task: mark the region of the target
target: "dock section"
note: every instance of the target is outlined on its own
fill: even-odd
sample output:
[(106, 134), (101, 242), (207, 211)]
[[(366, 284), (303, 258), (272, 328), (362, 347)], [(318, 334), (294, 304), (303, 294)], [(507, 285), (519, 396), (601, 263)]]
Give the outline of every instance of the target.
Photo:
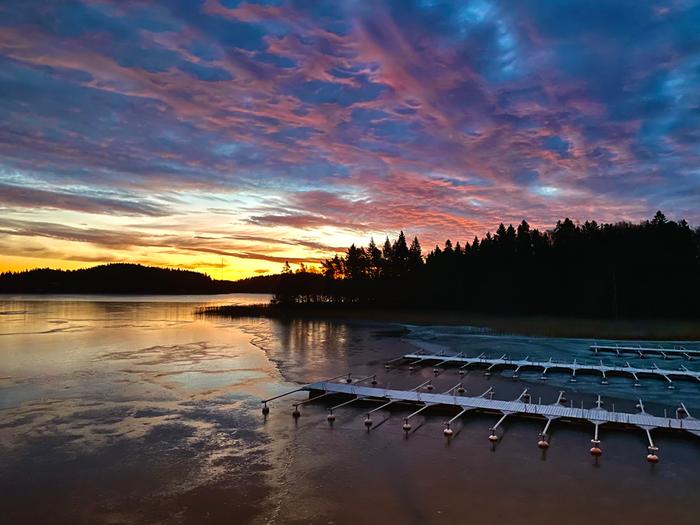
[(600, 352), (615, 353), (618, 357), (622, 354), (635, 354), (642, 358), (652, 355), (660, 356), (665, 359), (671, 357), (681, 357), (690, 360), (700, 357), (700, 350), (695, 350), (687, 349), (681, 346), (679, 347), (667, 348), (660, 345), (656, 347), (643, 347), (639, 345), (602, 345), (594, 344), (590, 346), (590, 350), (596, 354)]
[(461, 370), (472, 365), (486, 367), (487, 373), (495, 369), (512, 368), (514, 378), (522, 370), (541, 370), (543, 380), (550, 370), (567, 371), (571, 376), (571, 380), (575, 381), (577, 373), (582, 372), (601, 374), (603, 384), (607, 384), (607, 377), (614, 375), (626, 375), (633, 378), (638, 387), (639, 377), (652, 377), (664, 380), (668, 383), (669, 388), (673, 388), (673, 382), (671, 378), (681, 378), (700, 382), (700, 372), (691, 370), (684, 366), (677, 369), (669, 369), (661, 368), (654, 364), (648, 368), (631, 366), (628, 362), (623, 366), (615, 366), (600, 364), (579, 363), (575, 360), (570, 363), (555, 362), (551, 359), (544, 361), (535, 361), (528, 358), (520, 359), (511, 359), (504, 355), (499, 358), (487, 358), (482, 355), (474, 357), (467, 357), (460, 355), (455, 355), (412, 353), (403, 356), (404, 360), (409, 361), (411, 368), (421, 364), (434, 363), (435, 371), (439, 373), (439, 367), (447, 365), (459, 365)]
[(607, 411), (599, 406), (590, 409), (567, 406), (558, 403), (544, 404), (526, 402), (521, 395), (517, 400), (507, 401), (494, 399), (484, 396), (470, 396), (423, 392), (415, 390), (401, 390), (376, 387), (359, 386), (351, 384), (324, 381), (305, 385), (304, 389), (310, 391), (348, 395), (374, 401), (400, 403), (452, 406), (460, 409), (477, 410), (485, 412), (526, 416), (539, 416), (545, 419), (563, 419), (601, 424), (605, 423), (637, 427), (651, 430), (660, 428), (685, 431), (700, 437), (700, 420), (691, 417), (675, 418), (654, 416), (643, 411), (636, 413)]

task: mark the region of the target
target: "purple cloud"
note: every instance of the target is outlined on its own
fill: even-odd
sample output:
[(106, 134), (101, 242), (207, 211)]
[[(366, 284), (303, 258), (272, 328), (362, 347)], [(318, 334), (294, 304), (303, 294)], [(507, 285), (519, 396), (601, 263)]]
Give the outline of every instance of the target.
[[(215, 232), (210, 210), (225, 208), (232, 218), (227, 232), (260, 243), (250, 251), (222, 245), (218, 230), (213, 240), (197, 239), (195, 248), (276, 262), (284, 254), (265, 252), (263, 240), (285, 235), (290, 256), (303, 259), (295, 249), (327, 249), (329, 254), (346, 239), (403, 230), (424, 234), (429, 242), (480, 236), (500, 222), (527, 219), (535, 226), (548, 227), (558, 218), (611, 220), (648, 218), (658, 207), (694, 223), (700, 222), (698, 166), (700, 162), (700, 36), (700, 9), (696, 2), (602, 1), (592, 10), (587, 2), (488, 1), (460, 2), (239, 2), (219, 0), (43, 2), (26, 0), (0, 5), (0, 203), (13, 221), (28, 209), (42, 210), (42, 217), (21, 231), (46, 240), (44, 224), (67, 211), (79, 231), (81, 213), (140, 217), (169, 220), (161, 235), (179, 237), (168, 249), (189, 252), (186, 235)], [(133, 231), (131, 247), (147, 249), (153, 241)], [(335, 230), (337, 239), (325, 239), (328, 228)]]

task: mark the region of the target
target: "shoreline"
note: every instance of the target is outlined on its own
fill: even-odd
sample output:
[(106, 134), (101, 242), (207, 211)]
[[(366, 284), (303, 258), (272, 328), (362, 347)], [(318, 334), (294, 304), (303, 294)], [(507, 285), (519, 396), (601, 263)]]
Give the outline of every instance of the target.
[(251, 318), (262, 317), (287, 321), (302, 320), (349, 321), (362, 321), (432, 326), (470, 326), (488, 329), (492, 335), (513, 335), (621, 340), (682, 341), (700, 341), (700, 321), (688, 319), (605, 319), (543, 315), (488, 314), (450, 310), (424, 310), (392, 308), (362, 307), (303, 305), (291, 308), (265, 304), (252, 305), (236, 305), (205, 307), (197, 310), (197, 315), (237, 318)]

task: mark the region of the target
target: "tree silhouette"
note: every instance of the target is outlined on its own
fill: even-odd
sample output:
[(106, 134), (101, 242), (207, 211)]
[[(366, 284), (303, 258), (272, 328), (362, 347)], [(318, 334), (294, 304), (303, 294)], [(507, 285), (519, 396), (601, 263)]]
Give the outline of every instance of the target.
[(367, 249), (351, 246), (342, 259), (337, 256), (322, 264), (326, 281), (324, 301), (411, 306), (449, 307), (483, 311), (600, 315), (647, 316), (699, 316), (700, 308), (697, 298), (700, 294), (700, 232), (691, 228), (685, 221), (669, 221), (660, 211), (652, 220), (635, 224), (626, 223), (602, 224), (590, 220), (579, 226), (569, 218), (558, 221), (551, 231), (534, 230), (525, 219), (517, 226), (500, 224), (493, 237), (489, 231), (482, 239), (475, 237), (471, 244), (446, 240), (442, 249), (438, 245), (424, 257), (417, 236), (407, 248), (404, 231), (392, 243), (387, 236), (381, 252), (371, 239)]
[(449, 240), (424, 255), (417, 236), (408, 247), (402, 231), (393, 242), (387, 237), (381, 250), (371, 239), (367, 248), (354, 245), (322, 263), (320, 272), (300, 264), (296, 272), (286, 262), (280, 274), (251, 278), (236, 283), (217, 281), (196, 272), (169, 270), (125, 264), (106, 265), (78, 271), (40, 270), (0, 274), (0, 293), (198, 293), (274, 291), (274, 302), (283, 306), (302, 303), (338, 303), (427, 308), (456, 308), (475, 311), (569, 314), (573, 315), (642, 317), (700, 317), (700, 229), (694, 229), (684, 220), (672, 221), (659, 210), (651, 220), (635, 224), (624, 222), (612, 224), (587, 221), (580, 225), (568, 218), (558, 221), (552, 231), (539, 231), (524, 220), (516, 227), (500, 223), (494, 236), (490, 232), (463, 245)]

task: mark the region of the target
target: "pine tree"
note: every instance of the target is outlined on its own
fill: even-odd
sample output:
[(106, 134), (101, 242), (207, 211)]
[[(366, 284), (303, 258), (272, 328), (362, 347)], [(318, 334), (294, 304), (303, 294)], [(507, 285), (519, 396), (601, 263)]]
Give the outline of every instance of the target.
[(421, 268), (423, 264), (421, 246), (416, 235), (413, 240), (409, 249), (409, 271), (415, 272)]
[(371, 276), (376, 278), (381, 274), (382, 264), (382, 253), (376, 245), (374, 240), (372, 236), (366, 252), (369, 259), (370, 272)]

